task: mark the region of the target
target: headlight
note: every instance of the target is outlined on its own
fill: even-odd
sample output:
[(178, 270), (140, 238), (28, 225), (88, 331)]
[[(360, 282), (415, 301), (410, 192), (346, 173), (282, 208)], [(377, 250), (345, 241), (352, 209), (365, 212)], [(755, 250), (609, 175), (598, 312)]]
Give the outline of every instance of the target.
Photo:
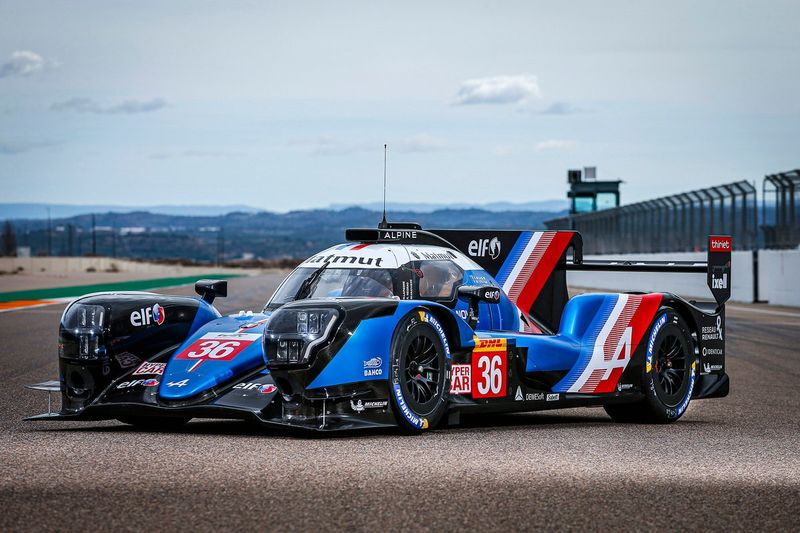
[(75, 304), (68, 310), (63, 319), (60, 330), (59, 355), (66, 358), (75, 359), (94, 360), (105, 356), (106, 352), (104, 341), (104, 329), (106, 318), (106, 310), (103, 306), (93, 305)]
[(339, 311), (332, 308), (304, 309), (290, 309), (278, 309), (270, 318), (265, 328), (264, 341), (264, 351), (268, 364), (272, 365), (295, 364), (303, 364), (309, 361), (314, 347), (327, 340), (331, 331), (339, 316)]

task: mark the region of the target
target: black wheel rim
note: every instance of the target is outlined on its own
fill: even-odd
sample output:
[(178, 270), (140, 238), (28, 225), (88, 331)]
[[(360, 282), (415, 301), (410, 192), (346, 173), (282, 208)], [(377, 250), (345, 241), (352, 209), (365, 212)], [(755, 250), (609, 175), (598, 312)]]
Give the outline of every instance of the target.
[(654, 369), (660, 389), (666, 397), (671, 398), (679, 395), (686, 381), (686, 373), (688, 366), (688, 351), (683, 340), (677, 335), (671, 333), (664, 336), (654, 360)]
[(439, 350), (435, 341), (425, 334), (417, 334), (407, 345), (405, 356), (404, 382), (405, 388), (410, 396), (408, 399), (411, 404), (423, 408), (438, 398), (442, 371)]

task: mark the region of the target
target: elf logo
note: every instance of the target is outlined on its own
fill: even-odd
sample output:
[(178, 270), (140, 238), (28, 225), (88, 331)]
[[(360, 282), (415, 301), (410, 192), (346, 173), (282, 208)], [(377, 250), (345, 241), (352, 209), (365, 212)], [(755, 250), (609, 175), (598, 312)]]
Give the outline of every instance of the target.
[(493, 237), (490, 239), (479, 239), (470, 241), (468, 248), (469, 255), (473, 257), (486, 257), (488, 254), (492, 259), (496, 259), (500, 255), (501, 247), (501, 243), (497, 237)]
[(151, 307), (143, 308), (139, 310), (132, 312), (130, 316), (131, 325), (138, 327), (143, 326), (148, 326), (154, 323), (157, 325), (162, 325), (165, 321), (165, 310), (160, 304), (156, 303)]

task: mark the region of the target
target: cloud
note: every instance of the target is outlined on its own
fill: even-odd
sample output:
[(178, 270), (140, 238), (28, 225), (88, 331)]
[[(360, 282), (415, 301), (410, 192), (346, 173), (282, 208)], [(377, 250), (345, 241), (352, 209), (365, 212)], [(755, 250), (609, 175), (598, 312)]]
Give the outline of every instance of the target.
[[(326, 136), (311, 138), (290, 140), (288, 146), (304, 148), (311, 154), (327, 156), (344, 155), (360, 152), (380, 151), (384, 148), (382, 143), (369, 141), (353, 141)], [(394, 140), (388, 140), (389, 152), (408, 153), (416, 153), (435, 152), (449, 150), (456, 148), (455, 146), (443, 139), (426, 133), (421, 133)]]
[(81, 113), (108, 114), (134, 114), (151, 112), (159, 110), (169, 105), (164, 99), (156, 98), (149, 100), (128, 100), (112, 105), (104, 106), (97, 102), (89, 98), (73, 98), (61, 102), (57, 102), (51, 105), (50, 109), (56, 111), (73, 111)]
[(535, 112), (536, 114), (547, 115), (569, 115), (583, 113), (587, 111), (583, 109), (566, 102), (554, 102), (553, 104), (541, 110)]
[(574, 141), (570, 140), (551, 139), (536, 143), (535, 148), (536, 151), (554, 150), (565, 149), (569, 149), (574, 147), (578, 144)]
[(455, 147), (445, 140), (426, 133), (421, 133), (400, 140), (389, 148), (395, 147), (398, 152), (407, 153), (413, 153), (436, 152), (453, 149)]
[(183, 150), (185, 151), (156, 153), (149, 156), (152, 159), (165, 159), (188, 158), (212, 158), (235, 157), (246, 155), (242, 152), (219, 151), (209, 150)]
[(46, 59), (40, 55), (32, 51), (27, 50), (13, 51), (8, 61), (0, 66), (0, 78), (11, 77), (23, 77), (30, 76), (43, 70), (57, 66), (57, 62)]
[(497, 104), (505, 104), (522, 103), (541, 96), (537, 77), (533, 75), (512, 75), (508, 76), (498, 76), (467, 80), (463, 82), (454, 101), (454, 105)]
[(31, 141), (0, 141), (0, 155), (17, 155), (34, 150), (54, 146), (61, 143), (49, 141), (41, 141), (37, 142)]

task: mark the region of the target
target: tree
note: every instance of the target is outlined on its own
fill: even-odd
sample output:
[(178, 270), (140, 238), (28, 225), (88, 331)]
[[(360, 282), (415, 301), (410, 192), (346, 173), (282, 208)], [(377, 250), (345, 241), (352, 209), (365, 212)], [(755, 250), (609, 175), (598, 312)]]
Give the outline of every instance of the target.
[(13, 226), (10, 221), (6, 220), (3, 228), (2, 237), (2, 254), (5, 256), (16, 256), (16, 250), (17, 248), (15, 232)]

